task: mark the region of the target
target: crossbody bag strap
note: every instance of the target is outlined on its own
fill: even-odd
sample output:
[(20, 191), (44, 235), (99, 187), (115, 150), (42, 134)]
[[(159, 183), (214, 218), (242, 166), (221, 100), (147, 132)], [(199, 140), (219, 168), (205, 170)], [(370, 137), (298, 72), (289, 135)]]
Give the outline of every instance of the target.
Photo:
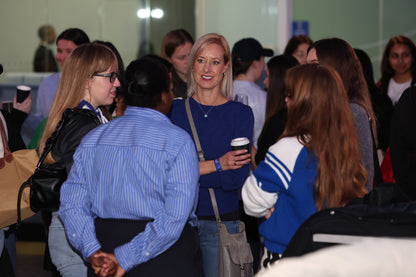
[(201, 146), (197, 132), (193, 118), (190, 107), (189, 99), (188, 97), (185, 101), (185, 106), (187, 114), (187, 115), (190, 125), (197, 150), (199, 161), (205, 161), (204, 154), (204, 153)]
[(64, 112), (61, 119), (58, 123), (56, 127), (54, 132), (52, 133), (51, 137), (48, 138), (45, 144), (45, 147), (42, 153), (38, 162), (37, 167), (38, 168), (42, 165), (47, 156), (53, 148), (55, 145), (61, 132), (65, 125), (73, 115), (73, 111), (72, 109), (68, 109), (64, 111)]
[[(189, 98), (188, 97), (185, 101), (185, 106), (192, 133), (197, 149), (199, 161), (205, 161), (204, 153), (201, 146), (195, 125), (191, 111), (189, 102)], [(218, 227), (219, 229), (220, 227), (221, 220), (220, 218), (216, 199), (214, 189), (212, 188), (207, 189), (209, 190), (210, 197), (212, 204)]]
[(216, 219), (216, 220), (218, 227), (219, 229), (221, 221), (219, 213), (216, 199), (214, 189), (212, 188), (208, 188), (213, 208)]

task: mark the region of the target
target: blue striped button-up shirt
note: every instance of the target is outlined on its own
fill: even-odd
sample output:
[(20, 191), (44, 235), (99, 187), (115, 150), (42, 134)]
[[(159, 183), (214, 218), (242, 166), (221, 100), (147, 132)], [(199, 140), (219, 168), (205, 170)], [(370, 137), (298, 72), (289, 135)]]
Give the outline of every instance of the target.
[(166, 250), (177, 241), (186, 223), (196, 226), (195, 212), (198, 190), (199, 166), (194, 143), (188, 134), (180, 128), (172, 124), (166, 116), (155, 110), (128, 106), (125, 115), (99, 127), (87, 134), (74, 155), (74, 163), (67, 180), (61, 188), (61, 203), (59, 214), (65, 226), (65, 230), (71, 244), (82, 253), (85, 258), (90, 256), (102, 247), (95, 236), (94, 221), (95, 217), (141, 220), (155, 219), (147, 225), (145, 231), (139, 234), (129, 242), (116, 248), (114, 252), (121, 267), (128, 270), (155, 257)]

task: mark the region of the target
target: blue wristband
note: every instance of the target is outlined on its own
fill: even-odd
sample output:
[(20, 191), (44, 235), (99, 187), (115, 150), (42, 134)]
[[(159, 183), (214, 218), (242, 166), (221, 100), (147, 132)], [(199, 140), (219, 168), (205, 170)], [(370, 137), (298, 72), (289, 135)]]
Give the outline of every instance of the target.
[(221, 172), (222, 170), (219, 159), (215, 159), (214, 162), (216, 169), (218, 172)]

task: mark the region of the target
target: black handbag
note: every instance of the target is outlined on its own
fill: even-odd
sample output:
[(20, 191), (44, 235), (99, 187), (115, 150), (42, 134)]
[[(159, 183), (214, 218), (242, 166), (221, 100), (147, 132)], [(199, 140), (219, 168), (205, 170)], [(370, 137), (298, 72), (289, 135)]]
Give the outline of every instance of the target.
[(72, 109), (67, 109), (64, 113), (54, 132), (48, 140), (46, 141), (44, 150), (38, 162), (35, 170), (32, 176), (25, 182), (21, 186), (19, 191), (17, 207), (18, 213), (18, 225), (20, 222), (20, 206), (21, 194), (26, 186), (30, 186), (30, 207), (34, 212), (43, 211), (57, 211), (59, 208), (60, 200), (60, 187), (67, 178), (67, 171), (65, 165), (60, 163), (48, 164), (44, 163), (44, 161), (55, 145), (62, 129), (69, 120), (72, 113)]

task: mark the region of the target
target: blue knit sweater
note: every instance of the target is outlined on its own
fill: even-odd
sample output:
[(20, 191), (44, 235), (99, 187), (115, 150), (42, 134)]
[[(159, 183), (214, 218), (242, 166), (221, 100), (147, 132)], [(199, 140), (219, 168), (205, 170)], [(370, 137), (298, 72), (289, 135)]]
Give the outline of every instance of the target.
[[(230, 143), (233, 138), (242, 137), (246, 137), (252, 142), (254, 118), (250, 107), (234, 101), (229, 101), (224, 104), (216, 106), (209, 106), (201, 105), (192, 98), (190, 98), (190, 106), (200, 142), (205, 156), (205, 160), (213, 160), (222, 156), (227, 152), (232, 151)], [(215, 193), (220, 215), (232, 213), (238, 211), (238, 203), (240, 196), (240, 189), (249, 173), (249, 166), (248, 164), (237, 170), (229, 170), (200, 176), (200, 187), (197, 214), (199, 216), (213, 216), (214, 214), (208, 190), (211, 186), (214, 188)], [(186, 113), (185, 106), (185, 100), (176, 98), (173, 102), (170, 117), (173, 123), (186, 130), (192, 137), (192, 133)], [(209, 115), (204, 118), (204, 114)]]

